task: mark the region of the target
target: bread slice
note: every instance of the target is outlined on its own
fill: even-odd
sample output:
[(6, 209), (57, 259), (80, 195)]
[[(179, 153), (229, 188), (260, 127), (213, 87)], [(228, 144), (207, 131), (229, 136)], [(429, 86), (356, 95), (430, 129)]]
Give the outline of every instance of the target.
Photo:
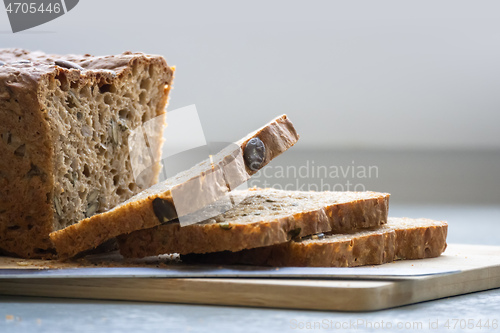
[(238, 251), (288, 242), (292, 239), (322, 232), (344, 232), (357, 228), (364, 228), (378, 226), (386, 223), (387, 218), (389, 194), (372, 192), (311, 192), (287, 191), (272, 189), (251, 189), (247, 191), (235, 191), (234, 196), (241, 201), (236, 207), (218, 216), (203, 223), (182, 227), (177, 223), (166, 224), (150, 229), (138, 231), (118, 237), (120, 252), (124, 257), (141, 257), (169, 253), (187, 254), (192, 253), (205, 253), (221, 251)]
[(447, 223), (443, 221), (435, 221), (427, 219), (391, 218), (386, 225), (376, 228), (335, 235), (316, 235), (300, 240), (277, 245), (235, 252), (224, 252), (183, 256), (183, 261), (223, 264), (246, 264), (266, 266), (279, 266), (352, 267), (366, 265), (377, 265), (403, 259), (419, 259), (437, 257), (446, 249)]
[[(94, 214), (106, 211), (157, 182), (160, 164), (156, 163), (146, 172), (141, 175), (143, 188), (133, 176), (127, 143), (131, 132), (153, 118), (159, 125), (164, 123), (165, 107), (173, 78), (174, 69), (169, 67), (163, 57), (129, 52), (114, 56), (69, 55), (65, 56), (47, 54), (16, 49), (2, 49), (0, 56), (0, 251), (27, 258), (50, 258), (55, 252), (49, 237), (50, 232), (64, 228)], [(157, 148), (161, 146), (163, 128), (160, 126), (148, 134), (149, 141)], [(151, 152), (158, 161), (161, 151), (157, 149)]]
[(99, 214), (83, 220), (62, 230), (51, 233), (50, 237), (55, 245), (60, 259), (73, 257), (80, 252), (91, 249), (108, 240), (122, 234), (126, 234), (141, 229), (150, 228), (177, 218), (179, 206), (183, 206), (185, 212), (189, 213), (194, 212), (222, 197), (228, 192), (246, 181), (252, 175), (276, 157), (295, 144), (299, 138), (292, 124), (286, 115), (282, 115), (239, 141), (190, 169), (155, 185), (105, 213)]

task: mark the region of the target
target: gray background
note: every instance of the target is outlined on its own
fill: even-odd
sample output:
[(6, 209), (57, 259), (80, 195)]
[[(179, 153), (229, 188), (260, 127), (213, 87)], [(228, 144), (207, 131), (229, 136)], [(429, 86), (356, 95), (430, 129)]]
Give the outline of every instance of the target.
[[(84, 0), (64, 16), (34, 29), (15, 34), (11, 32), (5, 11), (0, 10), (0, 47), (19, 47), (57, 53), (91, 53), (100, 55), (132, 50), (165, 55), (169, 64), (178, 66), (169, 111), (195, 103), (208, 141), (233, 141), (279, 114), (287, 113), (297, 126), (302, 139), (291, 151), (275, 161), (272, 165), (302, 165), (309, 161), (328, 166), (375, 165), (379, 168), (379, 177), (359, 180), (368, 189), (392, 192), (392, 204), (406, 203), (498, 204), (500, 197), (500, 179), (496, 172), (500, 159), (500, 93), (500, 3), (496, 1), (269, 1), (174, 1)], [(271, 179), (271, 185), (287, 185), (294, 179)], [(348, 177), (340, 179), (324, 179), (332, 184), (345, 183)], [(320, 183), (320, 179), (309, 177), (303, 183)]]

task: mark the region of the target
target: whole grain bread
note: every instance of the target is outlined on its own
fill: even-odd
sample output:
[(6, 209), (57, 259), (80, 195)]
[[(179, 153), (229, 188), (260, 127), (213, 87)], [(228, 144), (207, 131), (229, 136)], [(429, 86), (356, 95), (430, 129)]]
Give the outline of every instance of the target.
[(171, 221), (178, 217), (179, 205), (184, 207), (186, 214), (194, 212), (214, 202), (247, 180), (257, 171), (296, 143), (299, 138), (293, 125), (286, 115), (281, 115), (266, 125), (213, 156), (190, 169), (155, 185), (108, 211), (83, 220), (64, 229), (51, 233), (50, 236), (56, 247), (58, 255), (61, 259), (72, 257), (80, 252), (91, 249), (108, 240), (122, 234), (130, 233), (137, 230), (149, 228)]
[(443, 221), (424, 219), (394, 218), (390, 217), (387, 224), (380, 227), (340, 234), (318, 235), (278, 245), (258, 248), (236, 252), (224, 252), (182, 256), (184, 261), (220, 264), (245, 264), (265, 266), (334, 267), (352, 267), (366, 265), (377, 265), (403, 259), (419, 259), (437, 257), (446, 249), (447, 223)]
[[(127, 141), (131, 130), (141, 126), (150, 119), (157, 118), (157, 123), (164, 124), (165, 108), (175, 69), (169, 67), (163, 57), (129, 52), (114, 56), (97, 57), (89, 55), (54, 55), (17, 49), (0, 49), (0, 251), (28, 258), (51, 257), (55, 252), (48, 235), (54, 231), (64, 228), (94, 214), (106, 211), (157, 182), (159, 163), (155, 163), (141, 175), (140, 184), (133, 176)], [(148, 134), (149, 140), (158, 148), (150, 153), (159, 160), (163, 126)]]
[(387, 220), (389, 194), (372, 192), (313, 192), (287, 191), (272, 189), (254, 189), (233, 192), (240, 202), (235, 208), (202, 223), (182, 227), (177, 223), (164, 224), (150, 229), (142, 230), (118, 237), (120, 252), (124, 257), (142, 257), (170, 253), (188, 254), (193, 253), (205, 253), (221, 251), (236, 251), (285, 243), (294, 238), (325, 232), (344, 232), (357, 228), (365, 228), (383, 225)]

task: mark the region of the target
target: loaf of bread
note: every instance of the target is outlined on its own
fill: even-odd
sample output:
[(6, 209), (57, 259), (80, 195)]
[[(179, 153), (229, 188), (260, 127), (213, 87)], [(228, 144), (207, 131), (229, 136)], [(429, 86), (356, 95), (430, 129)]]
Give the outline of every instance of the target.
[(182, 227), (177, 223), (164, 224), (150, 229), (142, 230), (118, 237), (120, 252), (125, 257), (142, 257), (170, 253), (188, 254), (193, 253), (205, 253), (221, 251), (236, 251), (285, 243), (295, 238), (325, 232), (345, 232), (353, 229), (379, 226), (385, 224), (387, 220), (389, 194), (372, 192), (315, 192), (287, 191), (272, 189), (255, 189), (232, 192), (240, 203), (229, 211), (201, 223)]
[[(160, 165), (156, 163), (141, 175), (140, 184), (133, 176), (127, 143), (130, 131), (156, 117), (161, 125), (165, 115), (165, 107), (172, 82), (174, 69), (167, 66), (164, 57), (128, 52), (114, 56), (95, 57), (87, 54), (82, 56), (73, 55), (61, 56), (15, 49), (0, 50), (0, 248), (5, 252), (26, 258), (51, 257), (55, 252), (48, 235), (53, 231), (62, 229), (92, 215), (106, 211), (142, 191), (141, 185), (148, 187), (156, 182)], [(163, 128), (147, 135), (157, 149), (151, 153), (159, 160)]]
[(389, 218), (387, 224), (379, 227), (366, 230), (355, 231), (343, 234), (317, 235), (277, 245), (235, 252), (228, 251), (201, 255), (194, 254), (182, 256), (183, 261), (219, 264), (246, 264), (266, 266), (352, 267), (366, 265), (376, 265), (403, 259), (421, 259), (439, 256), (446, 248), (447, 223), (443, 221), (435, 221), (427, 219)]
[[(299, 138), (293, 125), (285, 114), (278, 117), (269, 123), (213, 156), (190, 169), (151, 187), (112, 209), (104, 213), (92, 216), (64, 229), (51, 233), (50, 236), (56, 247), (59, 258), (63, 259), (72, 257), (81, 252), (95, 248), (106, 241), (122, 234), (127, 234), (137, 230), (149, 228), (174, 220), (179, 216), (188, 215), (214, 203), (217, 204), (227, 193), (236, 188), (247, 180), (257, 171), (296, 143)], [(190, 230), (188, 225), (182, 229)], [(184, 213), (179, 213), (181, 206)]]

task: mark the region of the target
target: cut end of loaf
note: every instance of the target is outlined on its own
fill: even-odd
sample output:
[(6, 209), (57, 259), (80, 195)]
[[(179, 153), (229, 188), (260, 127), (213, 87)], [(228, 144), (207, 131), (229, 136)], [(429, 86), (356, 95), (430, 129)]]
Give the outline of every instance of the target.
[(152, 120), (161, 127), (147, 133), (151, 144), (161, 142), (163, 129), (165, 122), (165, 86), (171, 82), (171, 73), (165, 72), (162, 60), (146, 62), (146, 59), (137, 58), (115, 78), (103, 78), (93, 74), (86, 80), (72, 82), (64, 75), (59, 74), (48, 78), (48, 85), (41, 87), (41, 95), (51, 118), (51, 132), (55, 135), (54, 174), (55, 178), (54, 195), (53, 199), (55, 208), (54, 229), (58, 230), (91, 216), (108, 210), (155, 183), (158, 177), (160, 152), (158, 148), (152, 152), (155, 158), (151, 166), (136, 178), (132, 163), (131, 154), (138, 153), (142, 155), (147, 147), (133, 147), (140, 152), (130, 151), (132, 134), (139, 129), (146, 132), (145, 124)]
[[(173, 76), (173, 69), (169, 68), (162, 57), (128, 52), (117, 56), (95, 57), (89, 55), (81, 56), (59, 56), (16, 49), (0, 50), (0, 59), (7, 64), (0, 67), (0, 108), (3, 112), (0, 124), (0, 154), (5, 157), (0, 162), (0, 207), (0, 248), (23, 257), (50, 257), (55, 254), (48, 233), (75, 223), (84, 218), (108, 210), (157, 181), (159, 166), (158, 159), (138, 177), (134, 178), (128, 146), (131, 132), (153, 119), (157, 119), (157, 123), (164, 124), (165, 108)], [(147, 135), (151, 143), (161, 142), (161, 128), (156, 128)], [(151, 152), (154, 157), (160, 157), (160, 145), (155, 145)]]

